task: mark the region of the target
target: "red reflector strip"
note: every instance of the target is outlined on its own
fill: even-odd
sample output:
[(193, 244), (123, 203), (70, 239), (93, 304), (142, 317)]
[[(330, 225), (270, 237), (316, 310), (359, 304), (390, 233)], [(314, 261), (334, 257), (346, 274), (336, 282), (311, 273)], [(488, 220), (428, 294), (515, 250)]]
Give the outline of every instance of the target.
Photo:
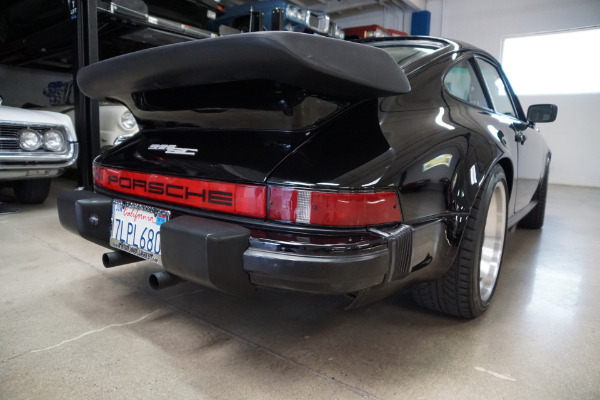
[(402, 220), (399, 204), (395, 192), (390, 191), (382, 192), (348, 193), (300, 190), (272, 187), (269, 195), (270, 203), (268, 213), (268, 218), (274, 220), (330, 226), (364, 226), (398, 222)]
[(94, 182), (96, 186), (122, 193), (163, 202), (193, 207), (208, 210), (260, 218), (266, 218), (266, 187), (250, 185), (217, 182), (167, 176), (162, 175), (141, 173), (111, 168), (94, 165)]

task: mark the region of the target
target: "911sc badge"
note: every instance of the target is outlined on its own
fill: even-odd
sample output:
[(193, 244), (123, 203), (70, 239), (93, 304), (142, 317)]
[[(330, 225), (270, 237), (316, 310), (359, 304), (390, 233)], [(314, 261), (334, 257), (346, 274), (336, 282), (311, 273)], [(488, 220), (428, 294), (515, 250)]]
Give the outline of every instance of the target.
[(198, 151), (198, 149), (190, 148), (180, 148), (175, 145), (169, 144), (153, 144), (148, 147), (148, 150), (162, 150), (166, 154), (189, 155), (194, 156)]

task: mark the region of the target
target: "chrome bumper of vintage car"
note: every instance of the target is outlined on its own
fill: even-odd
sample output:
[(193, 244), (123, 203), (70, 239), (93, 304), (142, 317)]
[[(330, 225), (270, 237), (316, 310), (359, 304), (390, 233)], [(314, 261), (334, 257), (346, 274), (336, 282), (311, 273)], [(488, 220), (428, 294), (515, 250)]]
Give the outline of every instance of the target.
[(10, 180), (40, 178), (50, 178), (59, 176), (64, 172), (66, 168), (72, 165), (76, 162), (79, 150), (79, 143), (70, 143), (66, 151), (57, 154), (49, 153), (45, 154), (9, 151), (0, 151), (0, 180)]
[[(257, 286), (315, 293), (336, 294), (355, 292), (401, 279), (409, 273), (411, 264), (413, 229), (406, 225), (384, 231), (374, 231), (366, 234), (357, 242), (321, 236), (311, 243), (311, 236), (269, 237), (261, 231), (253, 231), (232, 223), (186, 215), (172, 219), (161, 226), (162, 265), (165, 270), (186, 280), (233, 294), (248, 294)], [(94, 243), (110, 248), (109, 243), (111, 224), (112, 198), (86, 191), (60, 193), (57, 200), (60, 223), (67, 229)]]

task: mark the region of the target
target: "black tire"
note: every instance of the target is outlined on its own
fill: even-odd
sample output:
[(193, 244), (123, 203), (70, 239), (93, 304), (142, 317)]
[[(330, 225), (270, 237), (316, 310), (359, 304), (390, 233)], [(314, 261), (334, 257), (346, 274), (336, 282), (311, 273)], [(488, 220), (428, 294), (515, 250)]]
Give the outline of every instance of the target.
[[(429, 309), (464, 318), (474, 318), (480, 316), (488, 309), (495, 290), (500, 270), (506, 234), (507, 218), (507, 186), (505, 174), (501, 167), (497, 165), (492, 170), (487, 180), (479, 192), (472, 207), (457, 254), (452, 266), (444, 276), (436, 281), (420, 284), (412, 288), (412, 296), (418, 304)], [(492, 253), (492, 257), (485, 256)], [(487, 251), (483, 252), (484, 245)], [(486, 227), (488, 231), (486, 236)]]
[(518, 224), (519, 227), (529, 229), (541, 229), (544, 223), (548, 187), (549, 171), (549, 166), (547, 166), (544, 177), (534, 196), (534, 200), (536, 200), (537, 204)]
[(13, 188), (18, 201), (23, 204), (38, 204), (44, 202), (49, 193), (51, 182), (51, 178), (44, 178), (42, 179), (23, 180), (16, 182)]

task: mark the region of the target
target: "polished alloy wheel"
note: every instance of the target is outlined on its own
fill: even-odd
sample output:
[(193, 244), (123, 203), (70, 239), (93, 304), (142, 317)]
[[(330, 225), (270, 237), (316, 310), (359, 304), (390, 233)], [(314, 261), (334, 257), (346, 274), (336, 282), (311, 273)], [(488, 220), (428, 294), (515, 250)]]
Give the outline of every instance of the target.
[(485, 302), (489, 300), (493, 292), (499, 272), (505, 240), (507, 215), (506, 214), (506, 193), (505, 186), (499, 181), (494, 189), (486, 217), (484, 236), (481, 251), (481, 257), (479, 266), (480, 288), (480, 296), (482, 301)]

